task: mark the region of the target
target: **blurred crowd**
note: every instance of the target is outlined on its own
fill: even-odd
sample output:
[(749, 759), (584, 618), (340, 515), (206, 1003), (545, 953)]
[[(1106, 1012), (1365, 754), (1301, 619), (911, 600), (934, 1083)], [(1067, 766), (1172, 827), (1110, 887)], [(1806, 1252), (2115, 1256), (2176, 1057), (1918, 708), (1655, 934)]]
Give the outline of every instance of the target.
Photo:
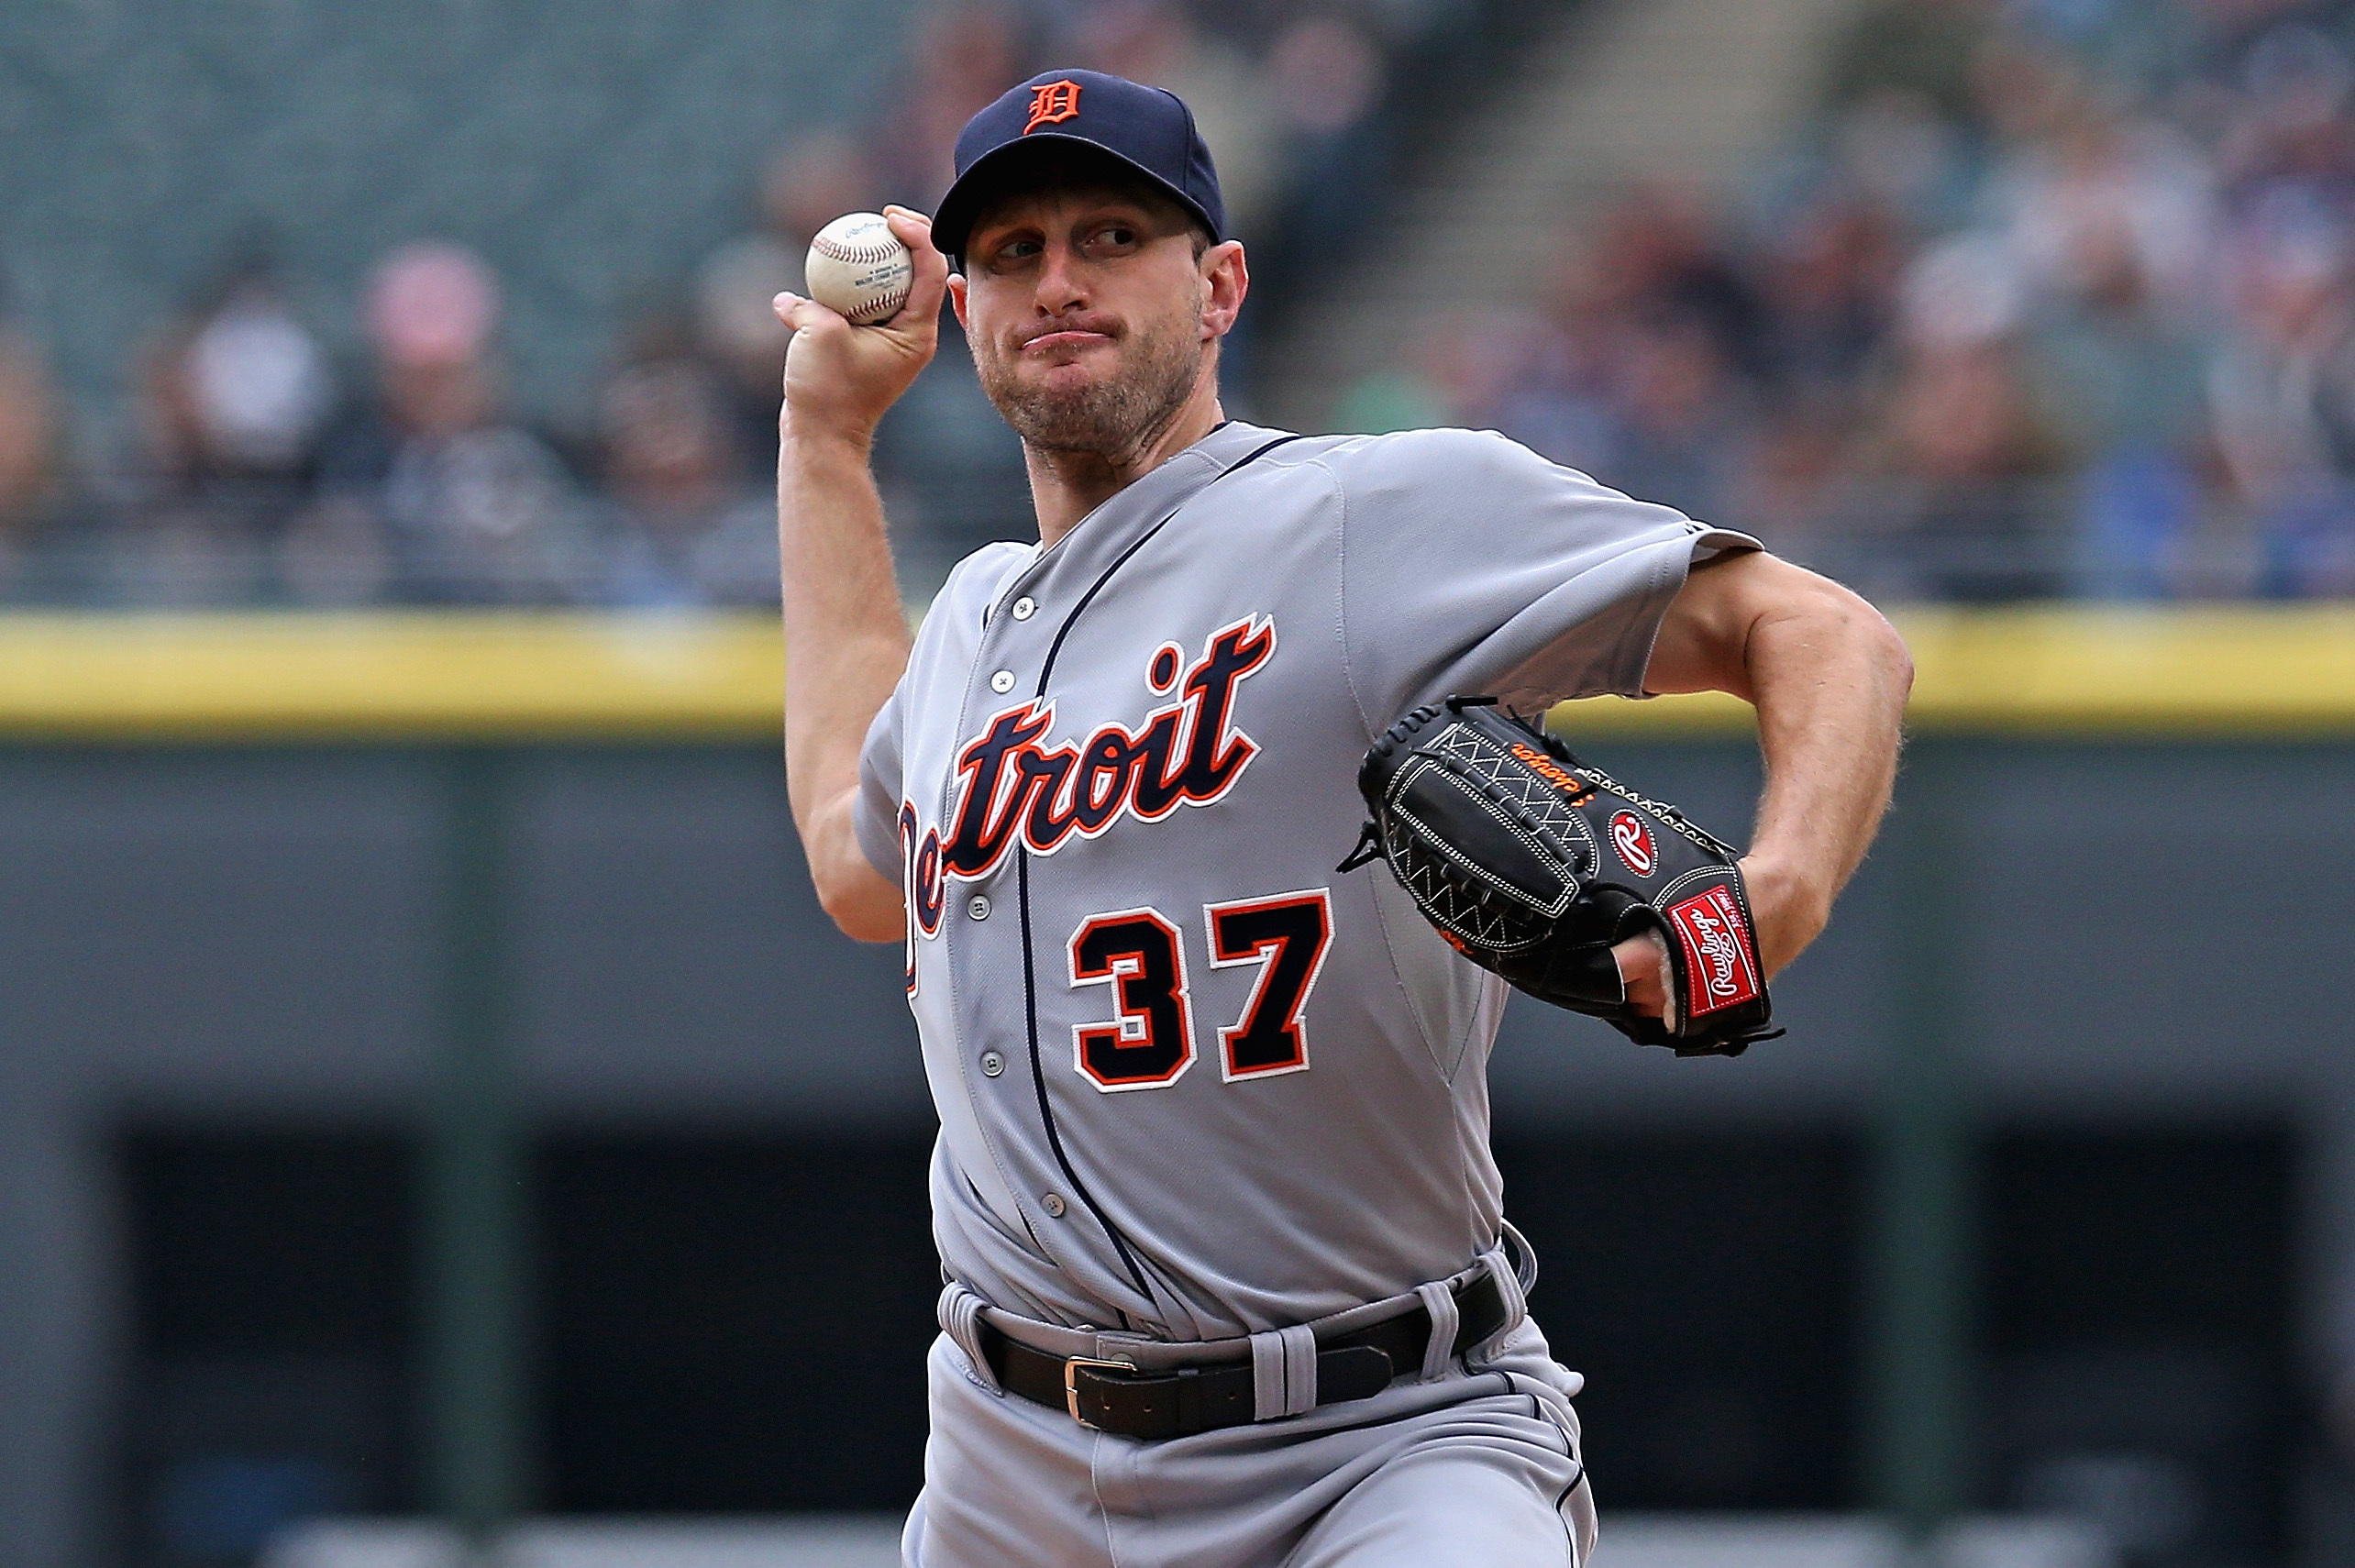
[[(713, 607), (773, 602), (778, 593), (772, 481), (782, 334), (768, 301), (798, 286), (810, 237), (833, 216), (895, 201), (927, 209), (949, 182), (954, 138), (970, 114), (1030, 72), (1054, 65), (1089, 66), (1172, 87), (1187, 98), (1218, 153), (1235, 227), (1254, 240), (1257, 282), (1280, 296), (1288, 269), (1277, 211), (1345, 228), (1383, 173), (1384, 93), (1394, 56), (1438, 17), (1432, 6), (1388, 3), (1302, 9), (1265, 0), (1109, 0), (1082, 6), (1035, 0), (949, 0), (920, 14), (885, 102), (862, 122), (820, 127), (776, 151), (756, 176), (745, 229), (674, 282), (667, 299), (620, 327), (602, 384), (568, 414), (518, 408), (503, 374), (502, 282), (479, 253), (426, 236), (383, 255), (332, 321), (297, 304), (324, 297), (320, 280), (288, 278), (266, 243), (230, 261), (141, 352), (119, 435), (80, 439), (28, 328), (0, 303), (0, 601), (111, 605), (458, 603)], [(940, 358), (879, 437), (878, 459), (911, 593), (922, 597), (978, 542), (1030, 530), (1019, 447), (979, 395), (952, 323)]]
[[(1497, 427), (1620, 487), (1741, 527), (1883, 596), (1930, 598), (2303, 596), (2355, 593), (2355, 0), (1873, 0), (1828, 57), (1819, 109), (1729, 214), (1672, 190), (1638, 190), (1568, 238), (1551, 286), (1521, 314), (1444, 322), (1416, 364), (1347, 389), (1338, 428), (1454, 423)], [(797, 283), (810, 235), (840, 212), (937, 198), (963, 119), (1011, 83), (1049, 63), (1089, 66), (1168, 85), (1188, 98), (1219, 157), (1235, 226), (1252, 247), (1255, 304), (1229, 354), (1245, 413), (1260, 330), (1383, 196), (1438, 46), (1483, 15), (1473, 0), (1378, 0), (1310, 8), (1266, 0), (945, 0), (921, 15), (883, 102), (860, 121), (813, 128), (751, 171), (746, 223), (617, 329), (602, 381), (558, 409), (519, 407), (503, 375), (502, 282), (480, 254), (426, 236), (392, 249), (322, 318), (331, 291), (258, 245), (225, 265), (139, 352), (123, 416), (96, 436), (60, 399), (33, 330), (0, 300), (0, 602), (113, 604), (514, 603), (638, 606), (757, 605), (775, 599), (772, 472), (780, 332), (767, 302)], [(921, 600), (976, 543), (1028, 531), (1019, 449), (980, 396), (952, 326), (940, 358), (881, 432), (876, 454), (911, 595)]]
[(2134, 598), (2355, 593), (2355, 4), (2333, 0), (1882, 0), (1856, 16), (1829, 61), (1820, 110), (1731, 215), (1704, 213), (1675, 191), (1635, 191), (1564, 248), (1573, 255), (1525, 317), (1449, 322), (1410, 371), (1355, 387), (1341, 421), (1371, 427), (1441, 420), (1498, 427), (1616, 486), (1767, 535), (1777, 547), (1885, 594), (1978, 600), (2069, 594)]

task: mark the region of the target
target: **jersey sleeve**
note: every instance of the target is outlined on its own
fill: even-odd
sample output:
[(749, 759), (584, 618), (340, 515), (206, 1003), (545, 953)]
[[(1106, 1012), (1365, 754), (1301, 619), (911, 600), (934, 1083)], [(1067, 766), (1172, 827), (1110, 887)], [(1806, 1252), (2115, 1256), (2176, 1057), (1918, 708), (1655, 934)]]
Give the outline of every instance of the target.
[(1634, 500), (1493, 433), (1437, 429), (1368, 439), (1327, 458), (1341, 491), (1340, 631), (1353, 690), (1370, 731), (1383, 727), (1410, 707), (1454, 693), (1494, 695), (1525, 713), (1569, 698), (1606, 694), (1639, 696), (1659, 624), (1694, 562), (1725, 551), (1759, 548), (1755, 538), (1695, 522), (1671, 507)]
[(907, 681), (904, 675), (871, 723), (862, 746), (860, 761), (860, 789), (855, 807), (855, 829), (862, 853), (878, 872), (895, 883), (901, 879), (903, 854), (900, 840), (898, 816), (903, 791), (901, 713)]

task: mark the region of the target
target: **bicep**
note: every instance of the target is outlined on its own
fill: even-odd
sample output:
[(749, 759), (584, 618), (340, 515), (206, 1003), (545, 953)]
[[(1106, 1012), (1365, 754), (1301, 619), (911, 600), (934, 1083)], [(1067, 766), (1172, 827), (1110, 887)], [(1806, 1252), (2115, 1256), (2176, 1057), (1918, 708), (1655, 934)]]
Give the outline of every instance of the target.
[(1751, 632), (1769, 608), (1793, 605), (1836, 585), (1760, 549), (1721, 554), (1695, 565), (1664, 615), (1645, 672), (1643, 690), (1650, 695), (1722, 690), (1750, 701), (1755, 700), (1748, 662)]

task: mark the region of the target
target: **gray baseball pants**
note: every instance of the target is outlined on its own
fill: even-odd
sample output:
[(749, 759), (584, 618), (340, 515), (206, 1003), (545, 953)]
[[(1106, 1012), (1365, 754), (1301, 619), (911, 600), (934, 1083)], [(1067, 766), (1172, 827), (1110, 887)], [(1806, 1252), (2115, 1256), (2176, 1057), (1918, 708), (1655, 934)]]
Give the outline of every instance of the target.
[(1059, 1413), (985, 1386), (947, 1335), (935, 1342), (929, 1361), (931, 1423), (923, 1486), (902, 1537), (905, 1568), (1580, 1568), (1592, 1548), (1597, 1527), (1569, 1398), (1579, 1381), (1553, 1361), (1536, 1324), (1525, 1319), (1472, 1366), (1457, 1360), (1439, 1379), (1400, 1382), (1369, 1398), (1321, 1407), (1299, 1416), (1154, 1442), (1089, 1430)]

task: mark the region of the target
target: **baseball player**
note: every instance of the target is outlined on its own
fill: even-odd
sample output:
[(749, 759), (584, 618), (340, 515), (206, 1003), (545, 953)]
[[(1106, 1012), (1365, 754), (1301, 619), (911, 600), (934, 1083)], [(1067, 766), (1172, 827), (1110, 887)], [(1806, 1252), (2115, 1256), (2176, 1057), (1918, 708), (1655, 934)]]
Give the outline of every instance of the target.
[[(1113, 77), (1073, 70), (1035, 77), (971, 119), (936, 216), (886, 215), (918, 259), (912, 299), (891, 321), (864, 328), (791, 294), (779, 480), (791, 806), (824, 906), (852, 937), (904, 942), (907, 988), (941, 1124), (930, 1187), (945, 1285), (930, 1368), (925, 1485), (905, 1528), (904, 1560), (919, 1568), (1579, 1563), (1596, 1529), (1565, 1371), (1526, 1311), (1535, 1262), (1502, 1215), (1484, 1072), (1507, 988), (1433, 929), (1392, 877), (1336, 874), (1364, 815), (1352, 783), (1369, 744), (1399, 712), (1456, 692), (1491, 695), (1524, 713), (1572, 696), (1726, 690), (1757, 705), (1767, 780), (1743, 874), (1764, 973), (1788, 963), (1819, 932), (1886, 804), (1909, 666), (1896, 635), (1863, 601), (1731, 534), (1624, 496), (1487, 432), (1301, 438), (1222, 416), (1218, 353), (1249, 292), (1244, 248), (1227, 235), (1213, 162), (1178, 98)], [(968, 337), (982, 387), (1023, 441), (1039, 538), (987, 546), (956, 567), (911, 643), (868, 457), (875, 426), (931, 357), (944, 293)], [(1633, 1009), (1670, 1006), (1665, 948), (1648, 932), (1610, 949)]]

